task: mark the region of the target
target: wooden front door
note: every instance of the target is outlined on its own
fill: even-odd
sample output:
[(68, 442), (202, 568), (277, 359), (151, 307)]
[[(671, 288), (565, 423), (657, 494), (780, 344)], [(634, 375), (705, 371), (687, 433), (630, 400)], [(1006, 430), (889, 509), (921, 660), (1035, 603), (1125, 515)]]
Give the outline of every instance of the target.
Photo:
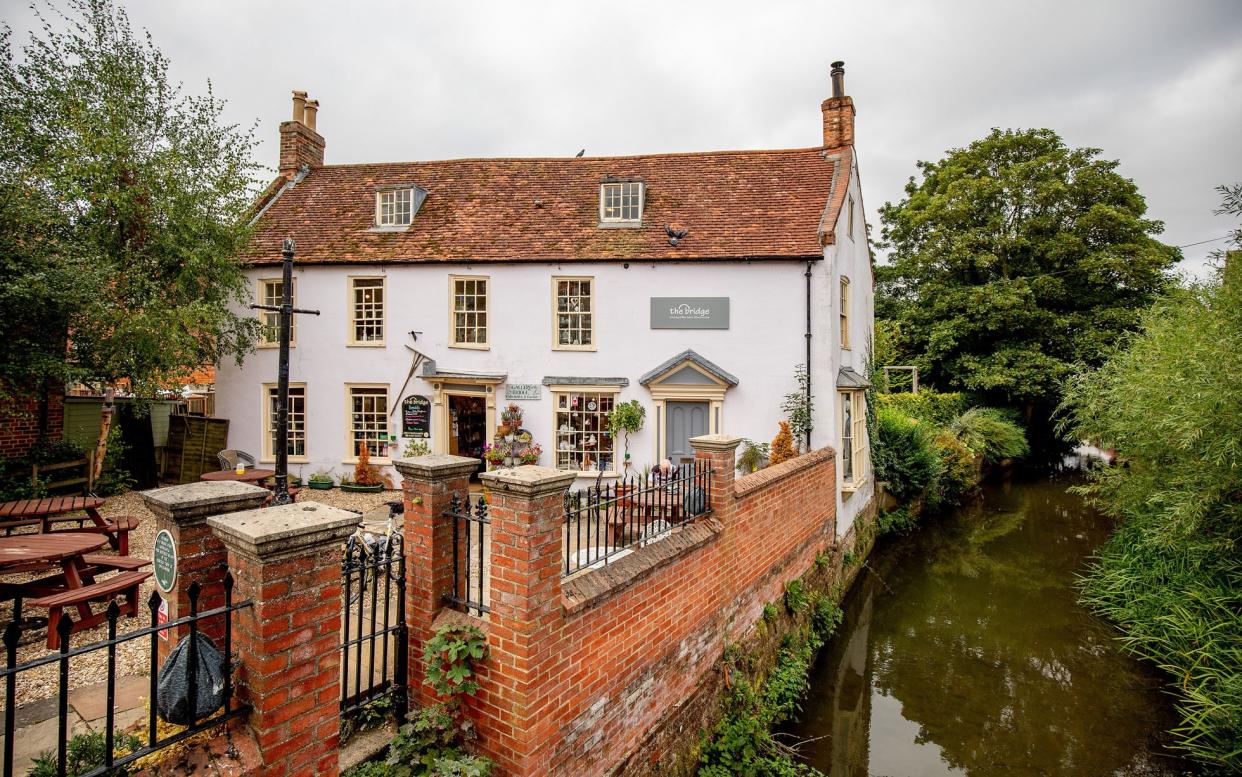
[(709, 434), (709, 402), (702, 402), (667, 401), (666, 406), (667, 419), (666, 428), (666, 449), (668, 459), (675, 464), (694, 459), (694, 452), (689, 442), (692, 437)]

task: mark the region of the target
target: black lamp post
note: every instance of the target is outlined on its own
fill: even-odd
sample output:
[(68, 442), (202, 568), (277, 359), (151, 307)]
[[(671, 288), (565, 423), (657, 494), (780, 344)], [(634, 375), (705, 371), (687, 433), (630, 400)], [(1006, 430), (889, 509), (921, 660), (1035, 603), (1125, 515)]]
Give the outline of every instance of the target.
[(279, 313), (279, 358), (276, 438), (274, 442), (276, 449), (276, 465), (274, 505), (288, 504), (291, 500), (288, 490), (288, 406), (289, 384), (289, 354), (292, 314), (320, 315), (318, 310), (295, 309), (292, 305), (292, 272), (295, 244), (292, 238), (284, 238), (282, 250), (282, 300), (279, 306), (255, 304), (250, 308), (275, 312)]

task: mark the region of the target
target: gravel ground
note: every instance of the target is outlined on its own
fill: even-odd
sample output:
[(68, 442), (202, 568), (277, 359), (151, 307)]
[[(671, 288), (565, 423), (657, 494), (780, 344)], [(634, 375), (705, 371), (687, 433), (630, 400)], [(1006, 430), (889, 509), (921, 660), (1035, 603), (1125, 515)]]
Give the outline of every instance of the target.
[[(141, 518), (140, 526), (129, 534), (129, 555), (151, 559), (156, 530), (154, 517), (146, 508), (138, 491), (108, 498), (100, 513), (105, 516), (134, 515)], [(348, 493), (335, 489), (327, 491), (312, 491), (305, 489), (299, 495), (300, 499), (361, 512), (382, 508), (385, 502), (401, 498), (401, 491), (393, 490), (376, 493)], [(16, 702), (18, 706), (58, 694), (59, 661), (19, 673), (16, 679)], [(71, 688), (96, 683), (107, 678), (107, 651), (102, 649), (70, 659), (69, 684)], [(149, 667), (150, 639), (135, 639), (117, 647), (117, 676), (146, 675)], [(123, 618), (117, 623), (120, 634), (148, 625), (150, 615), (145, 602), (155, 587), (153, 578), (149, 578), (141, 587), (139, 616), (135, 618)], [(23, 636), (25, 643), (18, 648), (18, 663), (47, 655), (45, 627)], [(107, 623), (71, 636), (70, 645), (76, 647), (105, 639), (107, 635)], [(7, 626), (13, 612), (6, 604), (0, 612), (0, 628)], [(0, 575), (0, 581), (15, 582), (32, 579), (34, 575)], [(40, 611), (26, 610), (24, 615), (37, 615)]]

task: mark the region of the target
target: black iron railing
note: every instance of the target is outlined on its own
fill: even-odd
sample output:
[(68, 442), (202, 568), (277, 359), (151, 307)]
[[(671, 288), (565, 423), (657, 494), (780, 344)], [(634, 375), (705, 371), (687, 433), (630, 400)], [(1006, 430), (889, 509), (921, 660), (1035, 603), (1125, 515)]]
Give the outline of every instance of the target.
[(481, 616), (491, 610), (485, 602), (486, 586), (490, 579), (487, 570), (487, 545), (490, 540), (490, 521), (487, 501), (480, 494), (473, 503), (468, 493), (464, 499), (457, 494), (452, 494), (449, 506), (444, 515), (452, 520), (453, 532), (453, 586), (451, 592), (444, 595), (444, 600), (454, 608)]
[(684, 522), (711, 513), (711, 470), (706, 461), (696, 459), (671, 468), (666, 474), (658, 469), (646, 476), (631, 476), (610, 484), (598, 483), (590, 488), (566, 493), (564, 515), (564, 574), (568, 575), (593, 566), (605, 564), (621, 555), (628, 554), (634, 546), (660, 539)]
[[(244, 714), (250, 709), (247, 705), (234, 705), (232, 678), (232, 613), (253, 605), (250, 600), (232, 603), (234, 580), (226, 570), (223, 580), (224, 605), (199, 613), (198, 606), (201, 587), (196, 581), (187, 590), (190, 606), (190, 615), (170, 622), (159, 623), (160, 595), (154, 591), (148, 601), (151, 617), (150, 626), (118, 636), (116, 632), (121, 610), (114, 600), (106, 610), (108, 635), (107, 639), (74, 648), (70, 645), (73, 623), (68, 611), (63, 614), (57, 626), (60, 643), (58, 652), (17, 664), (16, 656), (23, 629), (17, 622), (10, 623), (2, 635), (7, 657), (1, 673), (5, 688), (3, 775), (7, 777), (14, 775), (14, 740), (16, 724), (16, 681), (19, 674), (53, 663), (59, 663), (57, 775), (66, 776), (69, 737), (68, 708), (70, 663), (75, 658), (103, 650), (107, 655), (105, 741), (104, 766), (82, 773), (82, 777), (102, 775)], [(223, 703), (219, 713), (205, 717), (198, 714), (199, 704), (198, 671), (189, 671), (186, 676), (189, 722), (185, 729), (161, 739), (157, 726), (158, 699), (159, 641), (161, 631), (187, 628), (186, 660), (179, 666), (194, 667), (198, 665), (197, 646), (201, 622), (217, 618), (223, 619)], [(122, 756), (114, 755), (116, 666), (117, 646), (143, 638), (150, 639), (149, 689), (150, 709), (144, 746)]]
[(353, 535), (347, 542), (343, 560), (343, 602), (341, 708), (343, 720), (352, 716), (373, 699), (388, 695), (393, 701), (396, 720), (404, 721), (408, 704), (407, 640), (408, 636), (405, 608), (405, 557), (401, 533), (393, 532), (387, 535)]

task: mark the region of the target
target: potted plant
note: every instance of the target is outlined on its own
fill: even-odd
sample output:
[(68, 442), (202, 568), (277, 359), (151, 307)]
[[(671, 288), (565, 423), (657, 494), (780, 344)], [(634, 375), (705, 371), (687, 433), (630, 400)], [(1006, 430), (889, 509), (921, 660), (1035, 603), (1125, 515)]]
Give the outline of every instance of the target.
[(483, 457), (493, 466), (500, 466), (511, 454), (509, 446), (501, 440), (484, 446)]
[(645, 410), (638, 400), (629, 400), (631, 401), (618, 403), (608, 417), (609, 430), (614, 439), (620, 432), (623, 436), (624, 452), (624, 465), (627, 469), (630, 465), (630, 453), (628, 447), (630, 433), (638, 431), (642, 428), (645, 418)]
[(428, 455), (432, 454), (430, 446), (425, 440), (419, 439), (411, 439), (407, 442), (403, 452), (403, 456), (408, 458)]
[(377, 467), (371, 464), (369, 449), (365, 442), (359, 442), (359, 453), (353, 477), (349, 479), (342, 478), (341, 487), (344, 492), (360, 492), (375, 493), (381, 491), (384, 486)]
[(334, 481), (332, 475), (326, 471), (319, 471), (311, 475), (308, 479), (307, 484), (311, 489), (318, 490), (331, 490), (334, 486)]
[(525, 465), (533, 465), (537, 463), (542, 452), (541, 446), (536, 443), (529, 443), (522, 448), (519, 454), (521, 463)]
[(511, 403), (501, 412), (501, 417), (503, 425), (509, 428), (513, 434), (521, 429), (523, 418), (523, 411), (521, 407), (515, 403)]

